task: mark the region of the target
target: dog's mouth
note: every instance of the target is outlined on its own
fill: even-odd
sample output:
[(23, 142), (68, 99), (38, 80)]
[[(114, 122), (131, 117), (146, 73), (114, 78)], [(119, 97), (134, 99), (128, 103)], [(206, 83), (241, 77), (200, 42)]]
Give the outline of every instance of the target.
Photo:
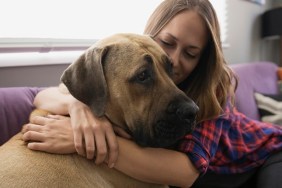
[(153, 136), (150, 136), (140, 129), (135, 131), (132, 134), (134, 139), (137, 144), (143, 147), (154, 147), (169, 148), (186, 135), (192, 132), (194, 128), (196, 123), (195, 124), (196, 121), (191, 122), (190, 120), (185, 120), (182, 122), (172, 122), (163, 120), (159, 120), (154, 128), (153, 132)]
[(156, 147), (168, 147), (174, 144), (180, 139), (184, 137), (186, 135), (192, 132), (195, 126), (196, 122), (196, 121), (191, 122), (190, 120), (183, 120), (183, 122), (173, 122), (175, 123), (165, 121), (161, 121), (158, 123), (157, 124), (154, 131), (155, 133), (155, 139), (154, 137)]
[(196, 124), (196, 115), (199, 109), (195, 103), (191, 102), (183, 101), (179, 100), (175, 100), (169, 104), (162, 116), (155, 120), (155, 122), (150, 126), (150, 130), (144, 130), (144, 125), (137, 126), (137, 129), (132, 132), (133, 137), (136, 143), (142, 146), (147, 147), (160, 147), (169, 148), (186, 135), (192, 132)]

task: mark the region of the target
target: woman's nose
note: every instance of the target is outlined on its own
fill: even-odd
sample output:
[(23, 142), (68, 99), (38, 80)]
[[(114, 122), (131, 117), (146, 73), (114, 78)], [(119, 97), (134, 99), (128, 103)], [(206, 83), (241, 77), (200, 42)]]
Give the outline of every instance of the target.
[(169, 57), (172, 63), (172, 64), (174, 67), (178, 65), (179, 64), (180, 56), (180, 52), (179, 54), (176, 50), (175, 52), (169, 54)]

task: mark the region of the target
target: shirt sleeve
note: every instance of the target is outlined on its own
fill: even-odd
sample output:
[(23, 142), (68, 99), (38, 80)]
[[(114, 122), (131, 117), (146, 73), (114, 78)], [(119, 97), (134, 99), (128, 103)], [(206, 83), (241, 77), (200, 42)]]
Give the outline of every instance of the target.
[(179, 150), (182, 152), (186, 153), (191, 161), (194, 165), (199, 171), (201, 175), (205, 174), (208, 168), (210, 161), (211, 158), (214, 157), (218, 146), (222, 131), (223, 120), (221, 119), (215, 119), (217, 120), (213, 120), (205, 121), (200, 124), (198, 124), (192, 133), (188, 135), (186, 135), (179, 145)]

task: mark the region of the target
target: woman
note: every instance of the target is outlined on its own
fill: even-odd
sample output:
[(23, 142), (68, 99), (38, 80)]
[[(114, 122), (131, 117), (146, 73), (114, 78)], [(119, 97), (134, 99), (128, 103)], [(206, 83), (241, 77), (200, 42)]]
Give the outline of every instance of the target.
[(97, 164), (104, 162), (128, 175), (143, 181), (165, 184), (182, 187), (234, 187), (239, 187), (251, 178), (268, 157), (282, 149), (282, 130), (275, 126), (251, 120), (236, 111), (233, 105), (234, 91), (237, 80), (225, 62), (221, 48), (219, 27), (217, 18), (214, 9), (208, 0), (166, 0), (157, 7), (149, 19), (144, 33), (151, 35), (170, 57), (173, 63), (173, 81), (196, 102), (200, 109), (198, 116), (198, 123), (193, 133), (185, 136), (179, 143), (177, 151), (158, 148), (141, 148), (129, 140), (130, 136), (120, 130), (114, 130), (123, 137), (116, 137), (112, 127), (107, 119), (94, 117), (87, 107), (69, 95), (60, 94), (56, 88), (45, 89), (37, 95), (34, 102), (36, 107), (48, 110), (56, 114), (70, 114), (71, 119), (60, 116), (37, 117), (32, 120), (32, 124), (27, 125), (23, 139), (27, 141), (33, 141), (28, 144), (28, 148), (54, 153), (71, 153), (76, 151), (90, 159), (95, 155)]

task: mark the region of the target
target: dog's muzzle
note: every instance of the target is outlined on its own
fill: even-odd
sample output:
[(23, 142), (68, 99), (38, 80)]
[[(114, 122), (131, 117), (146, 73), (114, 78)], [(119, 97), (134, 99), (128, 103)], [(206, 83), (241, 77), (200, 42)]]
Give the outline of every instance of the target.
[(187, 134), (191, 133), (195, 127), (196, 121), (196, 115), (199, 110), (198, 106), (191, 100), (188, 101), (186, 100), (177, 99), (169, 103), (163, 116), (157, 120), (153, 127), (153, 137), (149, 138), (143, 134), (138, 134), (139, 137), (136, 140), (138, 144), (142, 146), (159, 147), (169, 147), (175, 144), (178, 140), (182, 138)]

